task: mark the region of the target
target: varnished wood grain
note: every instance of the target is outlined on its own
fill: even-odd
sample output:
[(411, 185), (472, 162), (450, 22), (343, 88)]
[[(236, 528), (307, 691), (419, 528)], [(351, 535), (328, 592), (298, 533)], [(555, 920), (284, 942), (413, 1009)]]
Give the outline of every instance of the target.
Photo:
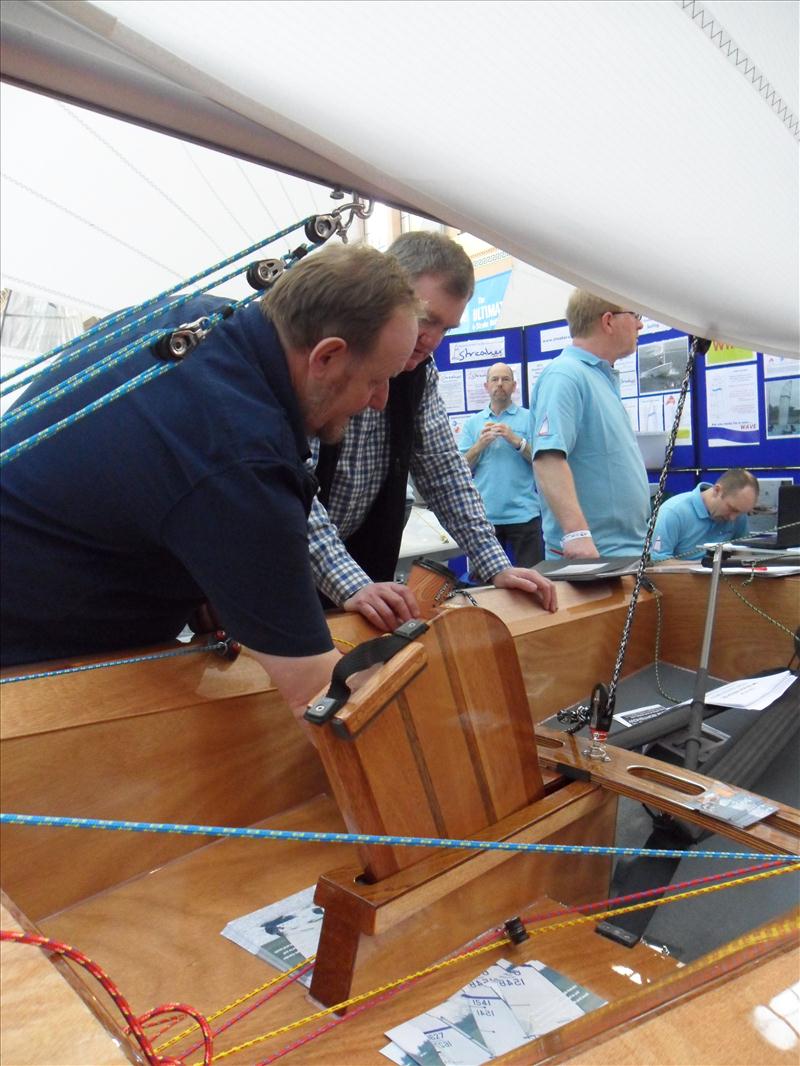
[[(500, 618), (508, 627), (514, 638), (530, 712), (535, 723), (545, 719), (560, 709), (588, 696), (596, 683), (609, 678), (623, 629), (633, 586), (633, 577), (611, 582), (584, 584), (557, 582), (559, 609), (554, 615), (545, 611), (523, 593), (502, 589), (494, 589), (474, 594), (479, 606)], [(655, 602), (648, 592), (642, 590), (622, 671), (623, 677), (647, 664), (652, 659), (655, 628)]]
[[(635, 1066), (646, 1063), (662, 1063), (666, 1066), (766, 1066), (797, 1061), (797, 1041), (785, 1053), (763, 1039), (753, 1023), (753, 1007), (767, 1005), (774, 996), (796, 985), (798, 966), (798, 908), (753, 932), (772, 935), (754, 944), (746, 936), (731, 953), (721, 958), (717, 951), (652, 984), (641, 980), (639, 992), (617, 1001), (498, 1059), (506, 1066), (528, 1066), (535, 1063), (622, 1063)], [(774, 928), (785, 923), (795, 927), (787, 933)], [(796, 997), (789, 991), (790, 1011)]]
[[(789, 1066), (797, 1063), (800, 1041), (796, 1037), (793, 1047), (781, 1046), (770, 1040), (756, 1027), (754, 1013), (759, 1008), (765, 1010), (773, 997), (797, 984), (798, 958), (796, 948), (790, 948), (782, 954), (704, 993), (702, 999), (692, 998), (674, 1005), (673, 1009), (645, 1019), (612, 1038), (576, 1054), (570, 1053), (556, 1061), (593, 1066), (640, 1066), (644, 1050), (649, 1062), (657, 1062), (661, 1066), (741, 1066)], [(792, 1026), (783, 1021), (783, 1034), (791, 1038)]]
[[(544, 893), (574, 904), (607, 894), (610, 865), (603, 857), (582, 865), (580, 875), (563, 879), (564, 863), (539, 854), (490, 851), (473, 853), (439, 853), (374, 884), (359, 885), (351, 868), (325, 875), (318, 884), (315, 901), (326, 909), (311, 994), (328, 1006), (380, 983), (395, 967), (420, 968), (472, 938), (477, 921), (499, 923), (523, 912), (533, 897)], [(496, 824), (485, 837), (518, 842), (571, 843), (588, 833), (596, 842), (613, 840), (616, 804), (611, 797), (583, 784), (572, 784)]]
[[(724, 575), (720, 582), (709, 668), (710, 675), (730, 680), (744, 678), (768, 667), (785, 666), (793, 654), (791, 635), (800, 624), (800, 576), (754, 579)], [(663, 615), (662, 658), (668, 662), (691, 669), (698, 668), (710, 581), (708, 575), (687, 573), (661, 574), (656, 570), (652, 575), (654, 583), (663, 595)], [(739, 592), (759, 610), (760, 614), (744, 605), (734, 592)], [(778, 628), (763, 615), (775, 619), (790, 632)]]
[[(355, 849), (339, 845), (225, 840), (214, 842), (158, 870), (84, 902), (43, 923), (48, 935), (67, 937), (106, 967), (138, 1011), (169, 1000), (185, 1000), (208, 1014), (268, 980), (276, 971), (218, 935), (227, 921), (282, 898), (314, 882), (322, 869), (355, 862)], [(535, 938), (518, 950), (506, 945), (484, 956), (442, 972), (295, 1053), (299, 1064), (382, 1063), (383, 1031), (444, 999), (498, 958), (538, 958), (579, 979), (606, 997), (625, 995), (633, 986), (611, 968), (620, 949), (581, 926), (568, 939), (563, 932)], [(488, 882), (486, 896), (464, 901), (464, 920), (473, 937), (492, 925), (488, 909), (495, 908), (505, 917), (499, 896), (510, 891), (518, 876), (529, 890), (530, 914), (560, 910), (556, 902), (535, 896), (539, 873), (520, 856)], [(426, 918), (398, 927), (390, 958), (380, 971), (385, 977), (398, 977), (410, 971), (422, 938), (433, 953), (453, 934), (453, 903), (445, 901)], [(218, 1040), (218, 1051), (318, 1009), (295, 985)], [(342, 822), (331, 802), (319, 799), (263, 824), (308, 829), (338, 829)], [(607, 860), (591, 858), (586, 865), (567, 864), (555, 880), (560, 892), (586, 895), (599, 867), (607, 877)], [(675, 963), (640, 947), (624, 955), (625, 962), (650, 979), (673, 972)], [(241, 1061), (253, 1062), (323, 1023), (318, 1022), (249, 1049)], [(589, 831), (605, 835), (613, 822), (613, 801), (592, 815), (599, 820)]]
[[(418, 641), (426, 660), (423, 670), (409, 672), (406, 661), (413, 654), (409, 649), (388, 662), (370, 682), (370, 718), (353, 737), (342, 738), (334, 727), (335, 721), (319, 728), (319, 750), (347, 824), (355, 832), (415, 836), (467, 837), (544, 794), (530, 715), (512, 639), (504, 625), (492, 613), (470, 608), (442, 613)], [(361, 852), (368, 879), (379, 880), (424, 857), (423, 849), (411, 851), (382, 846), (363, 846)], [(386, 689), (387, 705), (380, 709), (373, 695), (378, 688)], [(395, 679), (398, 674), (406, 683), (400, 692)], [(350, 712), (346, 706), (340, 715), (346, 721)], [(354, 701), (358, 716), (359, 696)]]
[[(188, 706), (213, 703), (274, 689), (263, 667), (244, 649), (238, 659), (230, 662), (212, 653), (199, 653), (52, 677), (4, 684), (0, 740), (138, 715), (147, 715)], [(185, 649), (177, 642), (172, 645), (161, 645), (108, 656), (87, 656), (4, 669), (0, 675), (5, 678), (137, 656)]]
[[(41, 950), (29, 945), (6, 942), (0, 944), (0, 997), (2, 1001), (2, 1038), (0, 1052), (4, 1066), (78, 1066), (117, 1066), (145, 1060), (134, 1055), (133, 1047), (124, 1039), (118, 1043), (111, 1033), (67, 982), (63, 975)], [(0, 927), (4, 930), (28, 933), (11, 913), (4, 899), (0, 901)]]
[[(244, 696), (138, 717), (124, 718), (4, 741), (0, 749), (2, 809), (7, 812), (133, 820), (245, 825), (309, 798), (326, 787), (319, 758), (276, 693)], [(203, 843), (202, 838), (2, 825), (3, 888), (34, 920), (130, 877), (171, 860)]]
[[(646, 756), (607, 745), (608, 762), (593, 760), (583, 755), (586, 739), (552, 731), (539, 725), (536, 733), (547, 742), (539, 749), (542, 760), (556, 768), (571, 767), (587, 778), (617, 793), (680, 816), (682, 820), (705, 827), (757, 850), (792, 855), (800, 853), (800, 811), (775, 801), (777, 813), (745, 829), (686, 806), (686, 798), (692, 794), (696, 796), (715, 785), (714, 780), (696, 772), (669, 765)], [(754, 796), (742, 788), (744, 794)]]
[[(139, 1012), (164, 1001), (183, 1000), (209, 1013), (263, 984), (276, 971), (218, 935), (226, 921), (276, 901), (312, 883), (323, 869), (355, 862), (355, 850), (346, 846), (226, 840), (212, 843), (167, 866), (78, 905), (43, 923), (46, 934), (68, 939), (104, 965)], [(640, 945), (629, 951), (594, 933), (592, 923), (536, 936), (517, 949), (506, 945), (469, 962), (461, 962), (426, 979), (296, 1051), (292, 1056), (300, 1066), (329, 1066), (333, 1063), (380, 1066), (386, 1030), (441, 1002), (498, 958), (524, 961), (533, 957), (569, 976), (613, 1003), (648, 994), (649, 987), (677, 974), (674, 962)], [(216, 1052), (257, 1036), (318, 1009), (298, 986), (292, 986), (216, 1041)], [(264, 824), (307, 829), (340, 829), (341, 819), (330, 801), (319, 799)], [(586, 1018), (559, 1031), (538, 1057), (530, 1044), (514, 1062), (542, 1061), (587, 1039)], [(240, 1060), (254, 1062), (321, 1026), (323, 1019), (253, 1046)], [(584, 869), (584, 860), (561, 863), (562, 888), (574, 888)], [(529, 914), (549, 913), (558, 908), (550, 899), (532, 898)], [(430, 928), (436, 937), (448, 928), (450, 914), (436, 914)], [(681, 986), (669, 985), (660, 992), (660, 1003), (681, 999)], [(480, 904), (473, 916), (477, 932), (486, 926)], [(619, 1025), (619, 1015), (604, 1016), (607, 1027)], [(69, 1048), (69, 1030), (61, 1030), (62, 1044)], [(699, 999), (696, 1014), (703, 1018), (703, 1000)], [(634, 1005), (627, 1019), (638, 1017), (639, 1009)], [(38, 1066), (46, 1066), (52, 1060), (39, 1057)], [(408, 973), (399, 966), (391, 976)]]

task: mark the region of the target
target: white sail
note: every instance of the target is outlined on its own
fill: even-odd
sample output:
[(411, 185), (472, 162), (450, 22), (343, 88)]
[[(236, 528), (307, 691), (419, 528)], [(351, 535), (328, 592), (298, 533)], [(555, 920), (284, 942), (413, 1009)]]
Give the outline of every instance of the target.
[(3, 77), (256, 160), (374, 195), (465, 229), (546, 272), (592, 289), (689, 332), (777, 354), (798, 354), (798, 4), (788, 1), (612, 0), (605, 2), (327, 2), (104, 2), (96, 3), (5, 3)]

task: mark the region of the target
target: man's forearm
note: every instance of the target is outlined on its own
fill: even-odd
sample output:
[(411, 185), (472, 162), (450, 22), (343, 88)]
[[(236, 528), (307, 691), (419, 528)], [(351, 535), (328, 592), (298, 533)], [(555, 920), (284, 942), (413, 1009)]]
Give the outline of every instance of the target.
[(301, 718), (309, 702), (314, 697), (329, 684), (333, 669), (340, 658), (339, 652), (332, 650), (317, 655), (294, 658), (283, 656), (275, 656), (253, 651), (251, 653), (269, 675), (270, 679), (291, 708), (297, 718)]
[(485, 448), (477, 442), (466, 451), (462, 453), (471, 470), (474, 470), (484, 449)]
[(545, 452), (537, 455), (532, 463), (538, 491), (542, 495), (564, 533), (588, 528), (587, 521), (579, 502), (572, 473), (565, 456), (559, 452)]

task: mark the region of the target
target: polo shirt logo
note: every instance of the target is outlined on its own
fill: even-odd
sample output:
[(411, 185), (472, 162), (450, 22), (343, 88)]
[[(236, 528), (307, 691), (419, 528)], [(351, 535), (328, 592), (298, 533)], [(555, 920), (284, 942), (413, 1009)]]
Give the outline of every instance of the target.
[(538, 436), (546, 436), (550, 434), (549, 425), (549, 419), (546, 413), (538, 431)]

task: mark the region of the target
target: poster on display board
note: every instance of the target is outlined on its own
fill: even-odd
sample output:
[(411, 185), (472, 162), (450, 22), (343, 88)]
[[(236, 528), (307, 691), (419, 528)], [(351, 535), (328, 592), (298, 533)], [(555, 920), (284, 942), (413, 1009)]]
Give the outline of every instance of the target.
[(706, 367), (725, 365), (735, 363), (747, 363), (756, 361), (756, 353), (750, 350), (738, 348), (722, 342), (712, 340), (705, 358)]
[(711, 366), (706, 368), (706, 438), (710, 448), (730, 446), (757, 446), (760, 441), (760, 423), (758, 405), (757, 376), (756, 363), (752, 362), (739, 365)]
[(763, 353), (762, 357), (763, 361), (764, 378), (787, 377), (791, 377), (800, 375), (800, 359), (786, 357)]
[[(739, 466), (788, 471), (797, 466), (800, 431), (800, 362), (767, 353), (749, 352), (718, 346), (710, 361), (706, 358), (700, 360), (697, 371), (699, 409), (698, 424), (704, 427), (698, 450), (698, 466), (703, 467), (729, 468)], [(729, 358), (733, 350), (737, 358)]]
[(787, 439), (800, 437), (800, 377), (795, 376), (790, 378), (765, 380), (764, 385), (767, 432), (767, 439)]

